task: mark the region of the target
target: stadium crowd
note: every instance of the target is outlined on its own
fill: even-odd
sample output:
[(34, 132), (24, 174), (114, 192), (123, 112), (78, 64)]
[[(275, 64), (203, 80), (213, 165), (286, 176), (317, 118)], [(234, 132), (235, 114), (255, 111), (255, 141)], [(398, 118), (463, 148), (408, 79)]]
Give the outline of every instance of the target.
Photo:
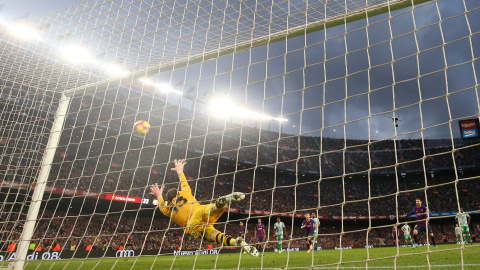
[[(343, 215), (358, 216), (397, 214), (395, 210), (397, 200), (399, 206), (398, 215), (410, 211), (401, 207), (410, 203), (417, 196), (425, 197), (423, 190), (418, 190), (428, 185), (427, 195), (430, 209), (436, 212), (447, 212), (456, 208), (456, 194), (462, 199), (461, 203), (468, 209), (475, 209), (480, 206), (478, 181), (473, 179), (456, 183), (454, 172), (450, 171), (425, 175), (421, 173), (407, 173), (403, 175), (359, 175), (348, 177), (332, 176), (318, 181), (318, 176), (309, 174), (296, 174), (292, 172), (277, 172), (272, 179), (273, 171), (267, 168), (253, 169), (245, 169), (240, 165), (221, 161), (218, 165), (216, 160), (200, 163), (193, 160), (185, 170), (197, 200), (205, 202), (238, 190), (248, 195), (246, 200), (239, 202), (237, 207), (246, 210), (258, 210), (282, 212), (291, 212), (301, 209), (314, 209), (320, 206), (319, 215), (341, 215), (344, 196), (346, 203), (343, 208)], [(176, 176), (169, 173), (162, 175), (159, 170), (153, 175), (153, 170), (128, 168), (124, 169), (112, 168), (106, 173), (98, 173), (99, 168), (112, 165), (103, 161), (94, 165), (79, 161), (74, 161), (75, 165), (67, 162), (53, 168), (50, 178), (53, 185), (65, 188), (123, 195), (145, 198), (149, 198), (147, 187), (155, 183), (164, 183), (170, 187), (176, 187), (177, 181)], [(242, 169), (232, 173), (237, 167)], [(126, 164), (133, 164), (127, 159)], [(369, 206), (367, 198), (371, 198)]]
[[(372, 170), (370, 175), (360, 173), (343, 176), (326, 174), (319, 182), (318, 174), (284, 170), (277, 167), (276, 174), (271, 167), (255, 167), (247, 162), (238, 163), (234, 161), (207, 155), (189, 159), (186, 174), (189, 178), (196, 197), (200, 201), (208, 201), (234, 191), (240, 191), (250, 195), (237, 206), (245, 211), (260, 210), (282, 212), (292, 212), (301, 209), (314, 209), (320, 206), (319, 215), (330, 215), (368, 216), (397, 214), (395, 210), (398, 201), (398, 215), (410, 211), (401, 207), (412, 201), (415, 196), (425, 196), (423, 189), (428, 184), (427, 194), (430, 209), (436, 212), (447, 212), (457, 208), (455, 204), (457, 195), (466, 209), (476, 209), (480, 204), (477, 194), (480, 193), (476, 180), (463, 175), (464, 170), (458, 171), (456, 176), (455, 171), (447, 169), (450, 164), (437, 162), (438, 166), (425, 174), (421, 171), (414, 170), (408, 171), (397, 169), (397, 173), (380, 173)], [(144, 148), (138, 151), (132, 150), (126, 153), (105, 154), (94, 158), (71, 158), (67, 155), (57, 155), (49, 176), (49, 185), (64, 188), (102, 193), (110, 193), (144, 198), (148, 196), (148, 186), (155, 183), (164, 183), (168, 186), (175, 186), (177, 182), (175, 176), (168, 173), (168, 155), (157, 155), (154, 148)], [(29, 184), (33, 181), (36, 171), (22, 162), (32, 160), (8, 154), (8, 146), (2, 149), (8, 158), (3, 158), (0, 168), (0, 176), (5, 181), (14, 181)], [(444, 154), (452, 162), (452, 155), (461, 162), (465, 160), (475, 163), (476, 155), (473, 148), (464, 148), (461, 155)], [(399, 145), (415, 146), (416, 140), (398, 142)], [(428, 149), (433, 153), (443, 153), (444, 146)], [(398, 152), (407, 157), (406, 153), (412, 153), (416, 150), (407, 150)], [(395, 154), (389, 150), (378, 152), (390, 156)], [(470, 180), (455, 182), (456, 177)], [(173, 148), (172, 152), (177, 151), (184, 154), (184, 150)], [(88, 147), (79, 147), (78, 149), (88, 149)], [(436, 160), (445, 160), (434, 156)], [(465, 169), (465, 173), (474, 169)], [(345, 199), (347, 204), (341, 205)], [(92, 147), (97, 150), (102, 148)]]

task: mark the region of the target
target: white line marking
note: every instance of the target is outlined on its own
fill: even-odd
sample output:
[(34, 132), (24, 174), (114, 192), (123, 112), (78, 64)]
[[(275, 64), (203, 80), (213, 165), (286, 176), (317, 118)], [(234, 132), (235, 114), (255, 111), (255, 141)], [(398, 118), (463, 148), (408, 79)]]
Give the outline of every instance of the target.
[[(340, 269), (393, 269), (393, 266), (369, 266), (368, 268), (364, 267), (354, 266), (342, 266), (342, 265), (338, 267)], [(216, 270), (235, 270), (239, 269), (260, 270), (281, 270), (286, 268), (216, 268)], [(417, 268), (415, 269), (423, 268), (427, 268), (430, 266), (426, 265), (417, 265), (413, 266), (397, 266), (396, 269), (402, 269)], [(461, 264), (446, 264), (444, 265), (430, 265), (431, 268), (435, 268), (456, 267), (461, 267)], [(313, 268), (314, 269), (337, 269), (337, 267), (338, 266), (318, 266)], [(465, 266), (480, 266), (480, 264), (462, 264)], [(212, 270), (210, 269), (195, 269), (198, 270)], [(174, 270), (181, 270), (179, 269), (171, 269)], [(299, 267), (293, 267), (295, 269)]]
[[(369, 266), (368, 268), (364, 267), (352, 266), (339, 266), (341, 267), (337, 267), (341, 269), (393, 269), (393, 266)], [(404, 269), (413, 268), (417, 269), (422, 268), (427, 268), (430, 266), (426, 265), (416, 265), (412, 266), (397, 266), (396, 269)], [(442, 267), (440, 268), (451, 267), (461, 267), (461, 264), (448, 264), (446, 265), (430, 265), (431, 268), (437, 268)], [(315, 267), (315, 269), (337, 269), (337, 268), (336, 266), (321, 267), (322, 266), (318, 267)], [(464, 266), (480, 266), (480, 264), (464, 264)]]

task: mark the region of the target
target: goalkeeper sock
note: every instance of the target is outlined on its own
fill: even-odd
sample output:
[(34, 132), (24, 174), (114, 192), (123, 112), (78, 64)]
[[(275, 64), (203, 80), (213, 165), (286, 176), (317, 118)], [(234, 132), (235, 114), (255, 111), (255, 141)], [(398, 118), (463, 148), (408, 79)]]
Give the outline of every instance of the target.
[(215, 242), (222, 245), (227, 246), (235, 246), (235, 240), (232, 236), (224, 234), (225, 233), (217, 233), (214, 238), (215, 238)]
[(413, 238), (414, 242), (417, 243), (418, 243), (418, 235), (415, 235), (414, 233)]

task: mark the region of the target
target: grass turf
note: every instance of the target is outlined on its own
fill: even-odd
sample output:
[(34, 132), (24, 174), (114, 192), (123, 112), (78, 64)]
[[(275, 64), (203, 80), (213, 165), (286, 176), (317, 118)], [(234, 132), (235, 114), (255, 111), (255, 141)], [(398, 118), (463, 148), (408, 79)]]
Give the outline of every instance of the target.
[[(323, 250), (309, 255), (305, 251), (276, 253), (272, 252), (265, 252), (262, 257), (255, 258), (246, 254), (232, 253), (224, 253), (219, 255), (179, 256), (166, 255), (158, 256), (147, 256), (128, 258), (105, 258), (101, 259), (41, 261), (30, 261), (25, 264), (26, 269), (141, 269), (261, 269), (286, 269), (290, 268), (319, 269), (337, 269), (337, 263), (342, 262), (339, 269), (366, 269), (367, 249), (351, 249), (349, 250)], [(464, 269), (480, 269), (480, 245), (466, 246), (462, 252), (460, 245), (449, 245), (439, 245), (439, 249), (430, 249), (431, 253), (427, 256), (427, 247), (421, 247), (414, 249), (407, 247), (399, 247), (399, 255), (406, 255), (396, 257), (398, 249), (393, 247), (373, 248), (368, 250), (369, 256), (368, 268), (375, 269), (392, 269), (395, 265), (399, 269), (428, 269), (428, 260), (432, 269), (462, 269), (462, 256)], [(0, 263), (0, 265), (6, 266), (6, 262)]]

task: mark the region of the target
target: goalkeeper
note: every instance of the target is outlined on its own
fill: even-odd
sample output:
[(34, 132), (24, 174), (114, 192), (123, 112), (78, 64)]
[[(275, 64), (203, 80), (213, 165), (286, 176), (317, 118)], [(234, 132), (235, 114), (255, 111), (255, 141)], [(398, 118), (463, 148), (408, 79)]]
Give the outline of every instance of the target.
[(255, 247), (248, 245), (241, 236), (235, 239), (232, 236), (222, 233), (214, 228), (213, 225), (224, 212), (227, 203), (242, 200), (246, 197), (242, 192), (236, 192), (219, 198), (213, 203), (205, 205), (200, 205), (193, 195), (191, 189), (183, 172), (184, 166), (187, 163), (183, 160), (174, 160), (175, 168), (171, 169), (177, 172), (181, 186), (180, 192), (176, 189), (170, 189), (166, 195), (166, 201), (163, 197), (163, 193), (164, 185), (160, 189), (157, 184), (151, 186), (151, 194), (157, 198), (159, 203), (159, 209), (165, 216), (170, 217), (173, 222), (184, 228), (185, 232), (190, 234), (198, 239), (202, 238), (209, 242), (215, 242), (221, 245), (230, 246), (240, 246), (246, 252), (255, 257), (259, 255)]

